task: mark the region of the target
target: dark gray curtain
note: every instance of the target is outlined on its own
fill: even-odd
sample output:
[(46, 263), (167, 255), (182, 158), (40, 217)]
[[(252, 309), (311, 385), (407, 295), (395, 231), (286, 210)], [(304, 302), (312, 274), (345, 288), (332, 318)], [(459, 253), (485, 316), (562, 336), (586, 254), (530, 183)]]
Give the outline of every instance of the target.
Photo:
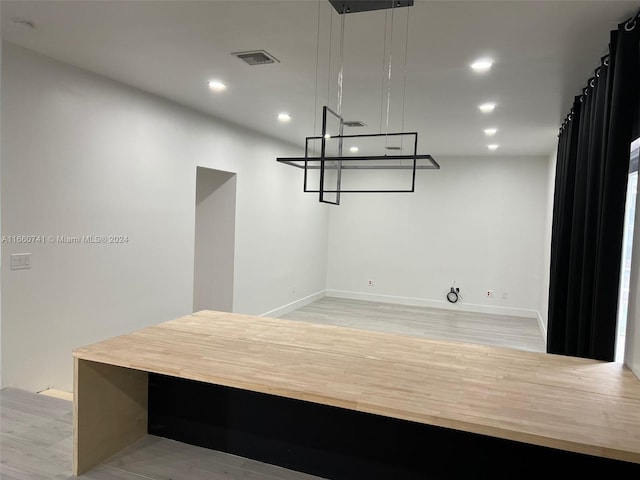
[(547, 352), (614, 361), (624, 213), (631, 143), (638, 125), (640, 94), (640, 19), (636, 17), (620, 25), (617, 31), (612, 31), (608, 57), (604, 57), (593, 78), (589, 79), (581, 95), (575, 98), (573, 108), (562, 126), (559, 137), (553, 216), (547, 346)]

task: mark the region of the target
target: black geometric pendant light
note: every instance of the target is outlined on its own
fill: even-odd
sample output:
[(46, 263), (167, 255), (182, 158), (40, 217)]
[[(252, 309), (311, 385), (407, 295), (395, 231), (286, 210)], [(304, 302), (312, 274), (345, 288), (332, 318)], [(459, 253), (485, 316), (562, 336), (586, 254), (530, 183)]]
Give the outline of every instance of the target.
[[(429, 170), (440, 169), (439, 165), (431, 155), (418, 153), (418, 132), (388, 132), (390, 88), (387, 97), (387, 131), (376, 133), (347, 135), (344, 131), (345, 126), (350, 127), (358, 122), (346, 122), (342, 115), (342, 80), (343, 68), (341, 55), (338, 77), (339, 90), (337, 112), (325, 105), (322, 110), (322, 126), (320, 135), (305, 137), (305, 157), (277, 157), (278, 162), (302, 169), (304, 173), (304, 192), (319, 194), (319, 202), (339, 205), (342, 193), (409, 193), (415, 191), (415, 178), (417, 170)], [(381, 0), (377, 1), (339, 0), (329, 0), (336, 12), (342, 16), (340, 47), (342, 53), (344, 41), (344, 23), (346, 15), (379, 10), (389, 10), (393, 16), (394, 9), (413, 6), (413, 0), (397, 1)], [(388, 170), (399, 170), (404, 172), (402, 180), (396, 179), (385, 186), (377, 182), (372, 185), (367, 183), (375, 173), (365, 171), (376, 171), (380, 174)], [(370, 147), (363, 152), (353, 144), (364, 141)], [(345, 184), (344, 179), (347, 171), (359, 171), (351, 173), (351, 181)], [(391, 69), (391, 56), (389, 52), (387, 67), (390, 83)], [(385, 31), (385, 52), (387, 49), (387, 36)], [(407, 13), (407, 39), (408, 43), (408, 11)], [(410, 153), (400, 154), (408, 149)], [(353, 178), (357, 172), (358, 177)]]

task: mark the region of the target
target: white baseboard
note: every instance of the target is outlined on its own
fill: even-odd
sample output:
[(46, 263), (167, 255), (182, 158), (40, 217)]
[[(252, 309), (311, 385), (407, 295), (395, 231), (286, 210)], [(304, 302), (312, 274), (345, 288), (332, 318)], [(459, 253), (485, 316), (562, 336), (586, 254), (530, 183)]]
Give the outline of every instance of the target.
[(327, 291), (323, 290), (288, 304), (282, 306), (275, 309), (259, 315), (261, 317), (278, 317), (284, 315), (304, 306), (309, 304), (326, 296), (326, 292)]
[(40, 394), (60, 399), (69, 401), (73, 401), (73, 394), (74, 393), (55, 389), (48, 389), (38, 392)]
[(542, 317), (540, 312), (535, 312), (537, 313), (537, 317), (538, 323), (544, 339), (546, 344), (547, 336), (547, 331), (545, 323)]
[(340, 298), (406, 305), (470, 312), (481, 313), (537, 319), (539, 315), (538, 311), (532, 310), (506, 307), (475, 304), (457, 303), (453, 304), (443, 300), (432, 300), (416, 298), (363, 293), (357, 292), (334, 290), (326, 290), (326, 296)]

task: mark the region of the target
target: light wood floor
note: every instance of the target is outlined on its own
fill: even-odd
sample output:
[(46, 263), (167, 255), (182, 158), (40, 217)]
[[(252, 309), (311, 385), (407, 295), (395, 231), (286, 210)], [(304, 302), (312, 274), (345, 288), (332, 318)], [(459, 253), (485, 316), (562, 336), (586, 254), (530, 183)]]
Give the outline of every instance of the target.
[(325, 297), (279, 318), (355, 328), (375, 331), (408, 335), (419, 337), (511, 348), (541, 352), (546, 351), (545, 342), (536, 319), (464, 312), (451, 310)]
[[(71, 476), (72, 444), (72, 402), (65, 400), (15, 389), (2, 389), (0, 393), (0, 480), (63, 480), (75, 478)], [(268, 480), (312, 480), (316, 477), (247, 459), (149, 435), (140, 441), (79, 478), (97, 480)]]

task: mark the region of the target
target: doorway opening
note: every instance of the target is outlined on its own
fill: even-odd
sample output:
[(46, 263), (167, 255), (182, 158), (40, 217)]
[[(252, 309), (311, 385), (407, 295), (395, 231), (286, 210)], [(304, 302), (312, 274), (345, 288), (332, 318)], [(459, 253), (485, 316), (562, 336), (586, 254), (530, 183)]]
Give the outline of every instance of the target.
[(195, 223), (194, 276), (193, 311), (211, 310), (233, 312), (233, 297), (236, 195), (236, 174), (197, 166), (196, 179)]

